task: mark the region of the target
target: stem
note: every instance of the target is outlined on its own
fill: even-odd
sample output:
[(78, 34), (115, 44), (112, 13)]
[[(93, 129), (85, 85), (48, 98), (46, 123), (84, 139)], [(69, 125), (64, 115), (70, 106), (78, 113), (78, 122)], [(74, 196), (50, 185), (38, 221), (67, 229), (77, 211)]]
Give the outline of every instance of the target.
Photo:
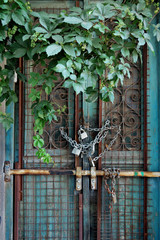
[(160, 8), (159, 10), (152, 18), (149, 22), (149, 26), (150, 25), (154, 18), (160, 13)]

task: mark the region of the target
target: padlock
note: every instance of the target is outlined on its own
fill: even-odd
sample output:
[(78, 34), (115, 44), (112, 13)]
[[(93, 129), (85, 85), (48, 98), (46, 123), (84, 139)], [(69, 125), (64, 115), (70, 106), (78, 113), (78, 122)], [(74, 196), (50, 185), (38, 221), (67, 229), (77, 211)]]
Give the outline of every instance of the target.
[(113, 204), (116, 204), (117, 202), (116, 194), (114, 193), (113, 192), (112, 197)]
[(77, 156), (79, 156), (81, 152), (81, 149), (79, 149), (75, 147), (72, 151), (73, 154)]
[(88, 136), (86, 132), (82, 129), (80, 129), (80, 133), (81, 131), (80, 136), (82, 140), (87, 138)]

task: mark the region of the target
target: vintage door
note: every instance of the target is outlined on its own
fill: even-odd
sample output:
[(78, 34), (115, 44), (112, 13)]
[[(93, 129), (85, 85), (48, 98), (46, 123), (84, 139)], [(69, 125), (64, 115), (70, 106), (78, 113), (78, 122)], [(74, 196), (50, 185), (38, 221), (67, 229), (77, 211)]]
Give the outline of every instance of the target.
[[(87, 158), (77, 158), (72, 153), (72, 148), (60, 135), (59, 128), (63, 126), (70, 137), (77, 140), (79, 125), (85, 125), (91, 128), (97, 128), (103, 126), (105, 121), (109, 118), (112, 126), (121, 126), (121, 132), (112, 147), (96, 164), (96, 168), (100, 170), (106, 168), (115, 167), (121, 170), (130, 170), (143, 171), (156, 171), (160, 170), (158, 160), (158, 113), (152, 110), (152, 105), (158, 108), (157, 102), (158, 96), (158, 78), (154, 72), (158, 73), (156, 58), (150, 54), (150, 62), (147, 67), (147, 50), (145, 47), (143, 67), (138, 64), (132, 66), (130, 79), (125, 79), (124, 86), (120, 86), (115, 91), (115, 103), (103, 103), (99, 100), (93, 103), (85, 103), (85, 95), (76, 96), (73, 91), (65, 89), (60, 85), (60, 78), (50, 96), (50, 100), (57, 106), (67, 105), (66, 112), (58, 117), (58, 121), (46, 126), (43, 136), (45, 143), (45, 147), (52, 156), (56, 164), (46, 164), (36, 158), (36, 151), (32, 143), (34, 121), (31, 112), (31, 103), (28, 98), (30, 87), (27, 83), (16, 86), (19, 93), (19, 103), (15, 109), (16, 122), (14, 143), (15, 152), (10, 144), (6, 150), (6, 160), (14, 159), (14, 168), (50, 170), (51, 175), (27, 175), (14, 177), (14, 189), (10, 183), (6, 183), (6, 239), (22, 239), (26, 240), (31, 239), (43, 240), (54, 239), (82, 240), (107, 239), (115, 240), (120, 239), (130, 240), (147, 239), (159, 239), (158, 222), (159, 214), (158, 195), (159, 179), (150, 179), (135, 177), (122, 177), (117, 180), (116, 186), (117, 202), (110, 211), (111, 196), (105, 190), (103, 177), (98, 177), (97, 190), (91, 190), (90, 176), (83, 176), (82, 190), (76, 191), (76, 178), (68, 170), (81, 166), (83, 170), (91, 169)], [(44, 11), (57, 13), (61, 10), (67, 10), (73, 6), (88, 4), (88, 0), (80, 1), (68, 0), (64, 1), (32, 1), (33, 8), (37, 8)], [(115, 131), (111, 131), (103, 141), (97, 146), (95, 155), (101, 153), (115, 136)], [(32, 69), (32, 62), (23, 62), (21, 59), (20, 64), (27, 77)], [(12, 227), (12, 198), (10, 194), (14, 194), (14, 223)], [(13, 135), (13, 128), (7, 134), (7, 142)], [(156, 86), (149, 82), (149, 74), (155, 82)], [(37, 66), (34, 70), (39, 72), (43, 70), (41, 66)], [(91, 139), (95, 137), (95, 132), (89, 132)], [(52, 169), (57, 169), (57, 175), (52, 175)], [(64, 170), (63, 174), (59, 174), (58, 170)], [(154, 69), (150, 70), (149, 65), (150, 63)]]

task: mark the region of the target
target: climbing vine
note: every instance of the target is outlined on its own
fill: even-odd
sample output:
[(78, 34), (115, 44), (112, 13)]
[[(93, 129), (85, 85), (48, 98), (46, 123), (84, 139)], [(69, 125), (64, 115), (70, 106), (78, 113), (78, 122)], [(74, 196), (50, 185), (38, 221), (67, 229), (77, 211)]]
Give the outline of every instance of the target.
[[(96, 101), (99, 96), (104, 101), (114, 101), (114, 88), (116, 88), (119, 82), (123, 83), (125, 76), (130, 77), (130, 66), (131, 62), (136, 63), (141, 57), (141, 48), (147, 43), (149, 48), (154, 52), (148, 32), (151, 27), (152, 20), (159, 12), (159, 4), (152, 0), (122, 1), (106, 0), (105, 3), (98, 3), (85, 9), (75, 7), (70, 10), (70, 14), (63, 11), (59, 14), (52, 14), (32, 11), (30, 3), (22, 0), (3, 0), (0, 6), (0, 60), (1, 64), (6, 58), (5, 68), (0, 70), (0, 100), (1, 104), (5, 100), (6, 105), (17, 101), (16, 94), (9, 84), (18, 77), (19, 81), (28, 81), (19, 68), (18, 63), (19, 58), (24, 58), (24, 60), (32, 60), (35, 66), (39, 65), (43, 66), (43, 73), (33, 72), (30, 73), (30, 78), (28, 82), (32, 87), (29, 97), (32, 102), (32, 111), (35, 121), (34, 126), (35, 136), (33, 137), (34, 145), (38, 150), (36, 155), (45, 162), (51, 162), (51, 157), (43, 147), (44, 142), (41, 136), (46, 123), (57, 120), (57, 114), (61, 114), (65, 110), (65, 106), (56, 110), (51, 102), (42, 99), (42, 94), (45, 90), (46, 95), (50, 95), (55, 86), (54, 82), (57, 78), (58, 73), (61, 77), (64, 88), (73, 88), (77, 95), (84, 92), (88, 95), (86, 101), (91, 102)], [(0, 121), (7, 130), (13, 121), (10, 115), (0, 112)], [(152, 25), (154, 35), (160, 41), (160, 24)], [(37, 90), (37, 86), (41, 86), (41, 91)], [(107, 70), (107, 74), (103, 73)]]

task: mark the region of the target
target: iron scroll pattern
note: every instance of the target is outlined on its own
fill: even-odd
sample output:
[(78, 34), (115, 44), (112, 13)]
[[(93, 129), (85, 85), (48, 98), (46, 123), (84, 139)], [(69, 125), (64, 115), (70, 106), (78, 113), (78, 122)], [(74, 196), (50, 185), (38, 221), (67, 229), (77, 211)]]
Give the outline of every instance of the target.
[[(109, 103), (103, 104), (104, 119), (108, 119), (111, 121), (111, 125), (121, 125), (121, 132), (111, 150), (122, 151), (140, 151), (141, 149), (141, 95), (142, 91), (141, 86), (141, 78), (140, 69), (137, 65), (133, 65), (131, 69), (131, 77), (124, 80), (123, 87), (119, 84), (117, 89), (115, 89), (115, 99), (113, 104)], [(105, 142), (107, 146), (113, 138), (114, 132), (110, 132)]]
[(59, 82), (52, 92), (49, 97), (51, 102), (53, 103), (53, 106), (56, 111), (59, 107), (61, 107), (66, 106), (66, 110), (61, 114), (56, 113), (57, 117), (57, 121), (52, 119), (51, 124), (47, 124), (44, 129), (44, 133), (43, 133), (42, 137), (44, 140), (44, 144), (45, 142), (44, 148), (49, 149), (63, 149), (67, 148), (68, 144), (67, 143), (61, 136), (59, 132), (59, 127), (62, 126), (67, 126), (68, 128), (68, 120), (69, 122), (68, 115), (68, 91), (60, 86), (60, 82), (62, 81), (59, 81)]
[[(62, 87), (63, 83), (63, 82), (59, 74), (56, 74), (56, 80), (53, 80), (55, 86), (49, 96), (46, 95), (44, 90), (42, 90), (42, 96), (41, 100), (48, 100), (52, 103), (54, 110), (56, 110), (57, 111), (56, 116), (57, 116), (57, 120), (52, 119), (51, 123), (47, 123), (44, 128), (43, 134), (40, 136), (43, 138), (44, 142), (44, 148), (48, 150), (57, 149), (66, 149), (68, 148), (68, 144), (61, 136), (59, 130), (59, 128), (63, 126), (67, 128), (69, 130), (67, 131), (72, 131), (69, 127), (69, 122), (73, 120), (71, 114), (68, 113), (70, 112), (69, 105), (69, 100), (70, 102), (69, 96), (68, 89)], [(34, 72), (42, 73), (43, 71), (43, 67), (39, 65), (34, 69)], [(65, 105), (65, 111), (58, 113), (57, 109), (62, 109)], [(39, 86), (39, 90), (41, 90), (41, 86)], [(33, 128), (34, 126), (34, 121), (33, 123)]]

